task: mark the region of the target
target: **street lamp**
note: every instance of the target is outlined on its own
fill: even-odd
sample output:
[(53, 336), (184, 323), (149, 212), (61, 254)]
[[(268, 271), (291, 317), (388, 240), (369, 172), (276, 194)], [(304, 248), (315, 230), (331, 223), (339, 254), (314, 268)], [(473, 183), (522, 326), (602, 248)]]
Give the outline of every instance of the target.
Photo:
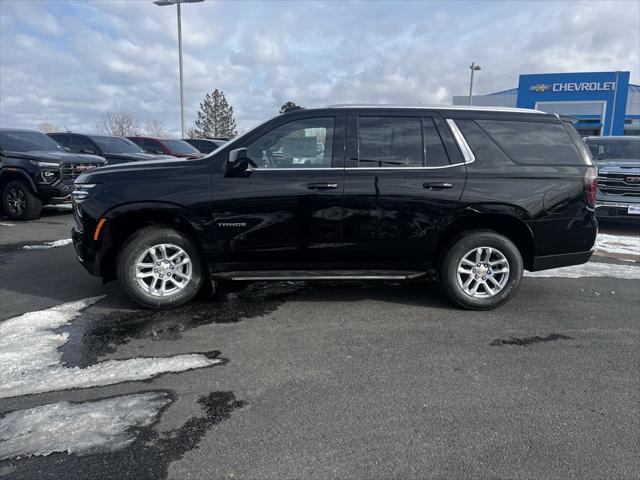
[(183, 71), (182, 48), (181, 19), (181, 10), (180, 3), (196, 3), (205, 1), (203, 0), (155, 0), (153, 3), (159, 6), (164, 6), (177, 5), (177, 16), (178, 36), (179, 58), (180, 93), (181, 124), (181, 138), (184, 138), (185, 127), (184, 124), (184, 103), (183, 80)]
[(469, 99), (468, 103), (470, 107), (472, 104), (473, 85), (474, 75), (474, 71), (478, 71), (481, 70), (481, 67), (473, 62), (472, 63), (469, 68), (470, 68), (471, 72), (470, 84), (469, 93)]

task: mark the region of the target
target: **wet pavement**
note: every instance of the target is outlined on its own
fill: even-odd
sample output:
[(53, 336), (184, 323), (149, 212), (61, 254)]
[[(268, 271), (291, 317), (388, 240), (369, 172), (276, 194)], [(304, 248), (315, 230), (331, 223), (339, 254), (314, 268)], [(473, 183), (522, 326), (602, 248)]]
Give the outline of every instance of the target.
[[(505, 306), (492, 312), (468, 312), (452, 308), (434, 283), (313, 284), (289, 282), (224, 284), (213, 298), (203, 298), (175, 310), (161, 312), (136, 309), (114, 284), (103, 285), (80, 268), (69, 246), (29, 252), (13, 246), (0, 251), (0, 320), (98, 295), (107, 296), (52, 333), (67, 336), (59, 350), (62, 365), (75, 371), (117, 360), (165, 358), (187, 354), (201, 354), (224, 361), (212, 366), (156, 374), (149, 379), (0, 399), (0, 440), (4, 433), (2, 421), (9, 414), (48, 406), (90, 409), (106, 400), (150, 393), (162, 401), (149, 410), (145, 421), (132, 422), (124, 433), (107, 428), (100, 436), (116, 436), (116, 443), (83, 445), (82, 422), (77, 421), (78, 451), (0, 460), (0, 478), (25, 479), (49, 478), (64, 479), (372, 478), (636, 478), (639, 467), (640, 400), (640, 281), (605, 278), (525, 278), (517, 296)], [(61, 450), (69, 439), (54, 439), (49, 448)]]

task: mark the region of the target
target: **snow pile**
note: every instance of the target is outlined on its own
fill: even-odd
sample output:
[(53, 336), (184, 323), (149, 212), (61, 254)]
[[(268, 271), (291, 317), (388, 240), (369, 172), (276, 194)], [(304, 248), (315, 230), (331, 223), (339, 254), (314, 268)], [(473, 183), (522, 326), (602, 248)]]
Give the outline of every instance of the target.
[(27, 313), (0, 323), (0, 398), (4, 398), (50, 391), (106, 385), (129, 381), (145, 380), (166, 372), (180, 372), (192, 369), (207, 367), (220, 363), (220, 359), (212, 359), (202, 354), (185, 354), (168, 357), (146, 357), (123, 360), (111, 360), (95, 364), (85, 368), (63, 366), (58, 348), (68, 341), (69, 333), (55, 333), (55, 329), (68, 324), (78, 315), (81, 310), (99, 301), (102, 297), (94, 297), (88, 299), (64, 304), (45, 310)]
[(595, 246), (596, 251), (608, 253), (620, 254), (639, 255), (640, 257), (640, 237), (623, 236), (604, 234), (598, 234)]
[(584, 264), (534, 272), (525, 272), (523, 276), (530, 277), (549, 277), (570, 278), (593, 277), (606, 277), (622, 279), (640, 279), (640, 267), (627, 265), (623, 265), (595, 262), (589, 262)]
[(72, 244), (72, 239), (63, 239), (59, 240), (43, 243), (45, 244), (32, 245), (28, 245), (23, 247), (23, 249), (31, 250), (42, 249), (47, 249), (66, 246)]
[(122, 449), (136, 438), (131, 427), (142, 427), (151, 425), (155, 420), (160, 409), (172, 401), (165, 392), (150, 392), (148, 393), (128, 395), (103, 400), (79, 403), (60, 402), (12, 412), (0, 420), (0, 460), (37, 455), (45, 456), (55, 452), (68, 452), (80, 455)]

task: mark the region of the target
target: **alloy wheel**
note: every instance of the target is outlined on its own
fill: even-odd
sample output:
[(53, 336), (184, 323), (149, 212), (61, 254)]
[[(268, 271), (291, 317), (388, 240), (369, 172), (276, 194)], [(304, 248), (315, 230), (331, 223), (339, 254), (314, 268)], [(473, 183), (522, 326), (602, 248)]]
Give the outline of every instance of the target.
[(465, 294), (475, 298), (488, 298), (496, 295), (503, 290), (509, 279), (510, 268), (509, 263), (504, 254), (497, 249), (490, 247), (477, 247), (465, 254), (458, 264), (457, 271), (457, 278), (458, 284)]

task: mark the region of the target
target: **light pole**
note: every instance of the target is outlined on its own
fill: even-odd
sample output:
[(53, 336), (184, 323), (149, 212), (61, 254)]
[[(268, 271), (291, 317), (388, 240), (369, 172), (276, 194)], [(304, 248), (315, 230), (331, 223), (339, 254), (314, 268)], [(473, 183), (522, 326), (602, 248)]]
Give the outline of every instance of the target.
[(478, 71), (481, 70), (481, 67), (473, 62), (472, 63), (469, 68), (470, 68), (471, 72), (470, 84), (469, 93), (469, 98), (468, 105), (470, 106), (472, 105), (473, 85), (474, 75), (474, 71)]
[(205, 1), (203, 0), (155, 0), (153, 3), (159, 6), (169, 6), (175, 4), (177, 8), (178, 44), (179, 52), (179, 66), (180, 88), (180, 99), (181, 121), (181, 138), (184, 138), (185, 127), (184, 124), (184, 100), (183, 77), (182, 43), (181, 24), (181, 3), (196, 3)]

